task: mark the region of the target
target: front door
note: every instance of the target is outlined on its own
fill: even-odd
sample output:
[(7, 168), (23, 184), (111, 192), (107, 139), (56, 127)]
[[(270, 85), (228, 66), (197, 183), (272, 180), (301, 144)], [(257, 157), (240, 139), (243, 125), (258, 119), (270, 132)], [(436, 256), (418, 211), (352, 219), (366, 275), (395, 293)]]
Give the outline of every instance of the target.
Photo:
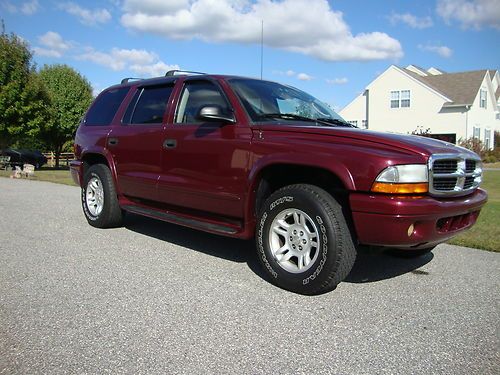
[(248, 164), (248, 149), (250, 144), (251, 132), (246, 128), (234, 124), (217, 121), (200, 120), (197, 116), (202, 106), (218, 106), (223, 112), (228, 114), (233, 112), (231, 107), (222, 90), (216, 82), (205, 80), (185, 80), (172, 124), (167, 124), (163, 137), (164, 141), (162, 164), (162, 173), (159, 180), (158, 188), (159, 200), (172, 205), (238, 218), (243, 217), (244, 196)]

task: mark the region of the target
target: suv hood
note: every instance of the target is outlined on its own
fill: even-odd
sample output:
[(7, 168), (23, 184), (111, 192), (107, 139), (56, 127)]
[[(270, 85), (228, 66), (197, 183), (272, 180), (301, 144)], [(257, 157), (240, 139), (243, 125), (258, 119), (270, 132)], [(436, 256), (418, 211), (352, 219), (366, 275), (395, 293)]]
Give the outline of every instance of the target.
[(351, 128), (307, 126), (291, 125), (289, 123), (280, 125), (274, 124), (267, 124), (259, 128), (263, 131), (269, 131), (312, 134), (316, 134), (337, 137), (347, 139), (354, 139), (384, 145), (390, 147), (408, 151), (428, 157), (432, 154), (442, 153), (451, 154), (464, 154), (477, 155), (471, 151), (447, 142), (420, 136), (389, 133)]

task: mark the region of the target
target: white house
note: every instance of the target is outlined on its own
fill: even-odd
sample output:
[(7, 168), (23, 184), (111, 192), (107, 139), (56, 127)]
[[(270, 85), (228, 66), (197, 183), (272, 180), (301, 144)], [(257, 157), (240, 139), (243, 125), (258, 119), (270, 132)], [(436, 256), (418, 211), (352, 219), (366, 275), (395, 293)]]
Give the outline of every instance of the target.
[(367, 86), (366, 90), (340, 111), (340, 115), (348, 121), (360, 127), (374, 130), (401, 133), (424, 132), (428, 129), (434, 137), (457, 143), (461, 139), (478, 138), (490, 149), (494, 148), (494, 131), (500, 131), (500, 79), (499, 72), (494, 70), (483, 70), (454, 73), (447, 73), (435, 68), (425, 70), (414, 65), (403, 68), (392, 65)]

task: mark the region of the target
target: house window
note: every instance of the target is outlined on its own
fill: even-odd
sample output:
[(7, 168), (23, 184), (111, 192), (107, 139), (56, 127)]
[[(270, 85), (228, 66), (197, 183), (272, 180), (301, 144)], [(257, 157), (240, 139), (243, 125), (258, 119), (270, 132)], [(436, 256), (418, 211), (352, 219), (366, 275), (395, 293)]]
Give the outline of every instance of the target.
[(347, 122), (357, 127), (357, 125), (358, 121), (356, 120), (352, 120)]
[(479, 127), (474, 126), (473, 129), (473, 137), (477, 139), (480, 139), (480, 134), (481, 128)]
[(391, 108), (399, 108), (399, 104), (400, 92), (398, 91), (391, 91)]
[(368, 127), (368, 125), (367, 120), (362, 120), (362, 127), (363, 129), (367, 129)]
[(480, 107), (483, 108), (487, 109), (487, 91), (482, 89), (480, 91)]
[(408, 90), (402, 90), (401, 93), (401, 107), (404, 108), (409, 108), (410, 106), (410, 91)]
[(491, 137), (491, 130), (489, 129), (485, 129), (484, 135), (485, 139), (484, 144), (485, 142), (485, 147), (486, 149), (490, 149)]
[(391, 91), (391, 98), (390, 102), (391, 108), (409, 108), (410, 106), (410, 90), (402, 90), (398, 91)]

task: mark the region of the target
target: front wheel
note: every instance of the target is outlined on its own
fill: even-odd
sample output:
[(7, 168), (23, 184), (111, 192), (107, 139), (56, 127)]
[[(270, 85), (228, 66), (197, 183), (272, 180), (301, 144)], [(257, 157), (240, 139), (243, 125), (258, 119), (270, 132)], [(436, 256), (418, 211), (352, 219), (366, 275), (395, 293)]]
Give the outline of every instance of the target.
[(110, 169), (105, 165), (101, 164), (97, 164), (91, 166), (84, 175), (84, 182), (81, 195), (82, 203), (82, 207), (86, 218), (89, 224), (95, 227), (102, 228), (116, 227), (121, 225), (123, 216), (122, 211), (119, 206), (115, 187)]
[(316, 186), (304, 184), (285, 186), (271, 195), (266, 201), (260, 213), (256, 233), (256, 240), (259, 259), (274, 284), (285, 289), (304, 294), (320, 294), (334, 289), (350, 273), (356, 257), (356, 251), (340, 205), (328, 192)]

